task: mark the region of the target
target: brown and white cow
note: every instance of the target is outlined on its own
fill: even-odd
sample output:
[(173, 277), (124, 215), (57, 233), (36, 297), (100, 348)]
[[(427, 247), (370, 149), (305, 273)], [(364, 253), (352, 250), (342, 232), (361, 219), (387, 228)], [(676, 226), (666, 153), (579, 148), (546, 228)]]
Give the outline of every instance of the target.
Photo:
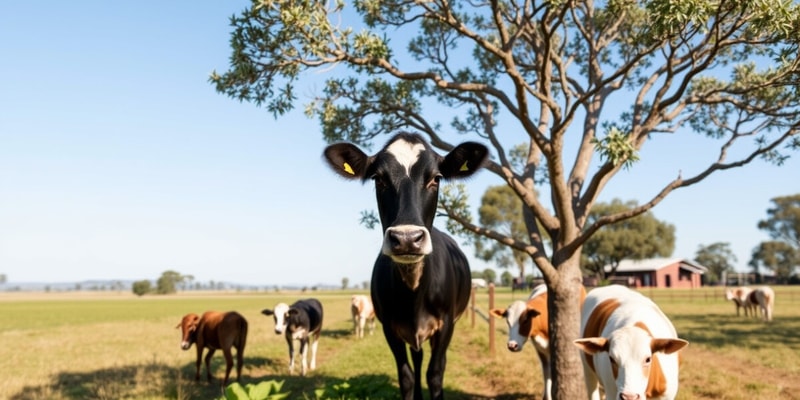
[[(392, 137), (378, 153), (370, 156), (351, 143), (334, 144), (325, 149), (324, 156), (333, 170), (343, 177), (363, 181), (374, 181), (377, 204), (384, 238), (382, 247), (373, 268), (371, 294), (377, 318), (382, 323), (383, 333), (395, 359), (401, 396), (405, 400), (422, 399), (421, 370), (424, 343), (429, 341), (431, 352), (426, 375), (431, 400), (443, 399), (443, 381), (446, 363), (446, 352), (454, 332), (455, 322), (468, 306), (471, 290), (470, 271), (467, 258), (453, 239), (432, 226), (436, 214), (440, 180), (468, 177), (481, 167), (489, 152), (484, 145), (468, 142), (456, 146), (445, 156), (438, 155), (420, 135), (402, 133)], [(409, 364), (408, 347), (413, 360)]]
[(687, 340), (679, 339), (672, 323), (656, 304), (640, 293), (621, 285), (612, 285), (596, 288), (589, 292), (582, 308), (581, 323), (582, 338), (574, 342), (584, 353), (585, 381), (590, 400), (600, 400), (598, 382), (605, 391), (605, 399), (616, 400), (674, 399), (678, 393), (679, 363), (678, 352), (688, 344)]
[(749, 296), (753, 289), (745, 286), (727, 289), (725, 293), (726, 300), (735, 302), (737, 316), (740, 316), (740, 309), (744, 309), (744, 316), (752, 315), (755, 316), (755, 307), (749, 300)]
[(233, 365), (232, 348), (236, 349), (237, 365), (236, 363), (237, 381), (240, 380), (248, 328), (248, 324), (245, 318), (237, 312), (225, 312), (207, 311), (202, 316), (192, 313), (185, 315), (176, 327), (182, 329), (181, 349), (188, 350), (194, 343), (197, 351), (196, 364), (196, 372), (195, 381), (199, 380), (203, 349), (209, 348), (205, 361), (208, 382), (213, 378), (210, 369), (210, 361), (216, 350), (222, 350), (226, 364), (226, 371), (222, 384), (226, 387)]
[[(538, 356), (541, 366), (544, 384), (543, 400), (551, 399), (552, 380), (550, 366), (549, 332), (548, 323), (547, 288), (546, 284), (540, 284), (533, 289), (527, 301), (514, 301), (505, 309), (491, 309), (491, 314), (506, 321), (509, 330), (508, 335), (507, 347), (509, 351), (516, 352), (522, 351), (524, 344), (530, 339)], [(586, 291), (582, 286), (581, 305), (585, 297)]]
[(363, 338), (365, 328), (368, 324), (370, 336), (374, 333), (375, 325), (375, 314), (371, 299), (365, 295), (352, 295), (351, 300), (351, 314), (354, 325), (354, 333), (357, 338)]
[(753, 307), (753, 316), (757, 315), (755, 310), (758, 310), (758, 314), (763, 320), (768, 322), (772, 320), (774, 307), (775, 295), (773, 289), (767, 286), (763, 286), (756, 288), (749, 293), (747, 299), (748, 304)]

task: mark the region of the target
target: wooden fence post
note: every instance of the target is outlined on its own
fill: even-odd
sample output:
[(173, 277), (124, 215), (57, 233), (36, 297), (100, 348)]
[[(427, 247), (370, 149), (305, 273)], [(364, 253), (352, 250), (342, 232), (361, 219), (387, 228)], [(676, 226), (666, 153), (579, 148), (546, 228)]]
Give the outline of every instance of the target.
[(492, 318), (491, 314), (491, 310), (494, 309), (494, 302), (495, 286), (492, 282), (488, 285), (489, 301), (488, 309), (489, 335), (489, 353), (490, 357), (495, 357), (495, 318)]
[(471, 328), (475, 329), (475, 317), (476, 311), (475, 307), (476, 297), (476, 287), (472, 285), (471, 294)]

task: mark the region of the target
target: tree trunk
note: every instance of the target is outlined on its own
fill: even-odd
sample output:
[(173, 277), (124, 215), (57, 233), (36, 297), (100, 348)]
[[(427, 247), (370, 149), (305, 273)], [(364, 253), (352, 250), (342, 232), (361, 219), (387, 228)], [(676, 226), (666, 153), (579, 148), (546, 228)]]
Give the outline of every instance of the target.
[(548, 299), (551, 363), (551, 367), (553, 383), (552, 390), (553, 400), (574, 400), (587, 398), (583, 376), (584, 372), (579, 349), (573, 344), (574, 340), (579, 338), (580, 322), (580, 305), (582, 283), (578, 254), (556, 266), (558, 272), (558, 278), (553, 282), (548, 282)]

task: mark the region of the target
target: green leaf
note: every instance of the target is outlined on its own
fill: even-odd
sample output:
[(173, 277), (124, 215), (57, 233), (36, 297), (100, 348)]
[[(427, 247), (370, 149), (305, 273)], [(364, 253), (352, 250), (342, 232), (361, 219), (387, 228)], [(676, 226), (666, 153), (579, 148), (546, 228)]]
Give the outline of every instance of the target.
[(232, 383), (226, 387), (225, 392), (225, 400), (250, 400), (251, 398), (246, 390), (238, 383)]

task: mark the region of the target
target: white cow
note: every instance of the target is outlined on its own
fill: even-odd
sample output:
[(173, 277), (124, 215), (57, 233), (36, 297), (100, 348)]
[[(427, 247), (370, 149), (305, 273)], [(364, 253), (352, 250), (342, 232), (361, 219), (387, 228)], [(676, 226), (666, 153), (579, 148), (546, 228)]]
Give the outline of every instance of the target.
[(759, 314), (763, 319), (763, 320), (768, 322), (772, 320), (774, 307), (775, 295), (773, 289), (767, 286), (762, 286), (754, 289), (748, 296), (748, 303), (759, 310)]
[(598, 381), (605, 391), (606, 399), (615, 400), (675, 399), (678, 389), (679, 361), (677, 352), (689, 343), (678, 338), (674, 327), (668, 318), (651, 300), (637, 292), (620, 285), (612, 285), (597, 288), (589, 292), (582, 308), (581, 325), (582, 338), (574, 342), (584, 353), (585, 380), (590, 400), (600, 400)]
[(354, 332), (357, 338), (363, 338), (365, 326), (369, 322), (369, 332), (371, 336), (374, 332), (375, 328), (375, 311), (370, 297), (365, 295), (352, 295), (351, 302), (351, 313), (354, 325)]
[(730, 301), (732, 300), (736, 306), (736, 312), (738, 317), (740, 314), (740, 309), (743, 308), (745, 316), (751, 315), (755, 316), (755, 305), (751, 304), (748, 299), (752, 289), (745, 286), (733, 288), (726, 290), (725, 295), (726, 300)]

